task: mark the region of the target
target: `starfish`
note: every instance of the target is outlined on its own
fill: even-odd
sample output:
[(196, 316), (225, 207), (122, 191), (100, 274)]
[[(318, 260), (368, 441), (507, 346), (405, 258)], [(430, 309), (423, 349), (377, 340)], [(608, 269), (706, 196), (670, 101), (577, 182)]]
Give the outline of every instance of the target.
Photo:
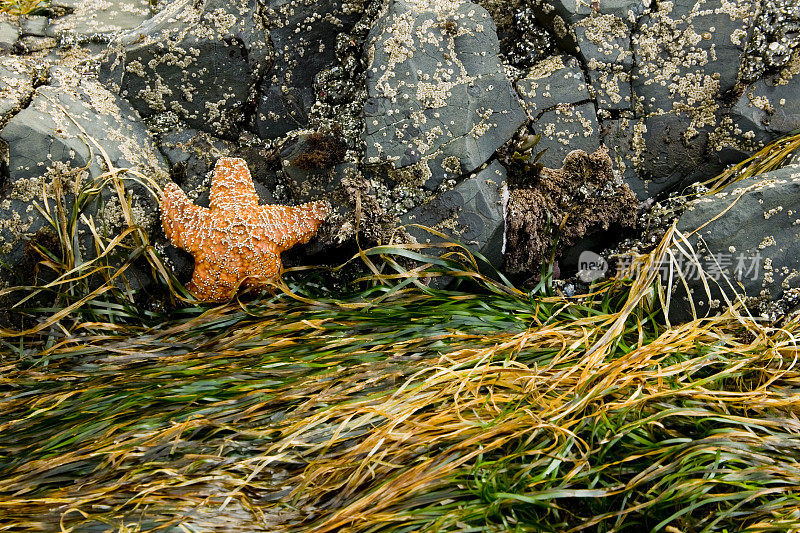
[(220, 158), (215, 165), (210, 195), (210, 208), (194, 205), (176, 183), (170, 183), (165, 187), (161, 204), (163, 228), (167, 237), (174, 245), (194, 255), (195, 266), (192, 278), (187, 288), (200, 301), (222, 301), (230, 299), (240, 286), (266, 286), (270, 280), (280, 274), (282, 267), (280, 254), (296, 244), (308, 242), (330, 212), (329, 204), (323, 201), (310, 202), (298, 206), (258, 205), (258, 199), (246, 161), (238, 158)]

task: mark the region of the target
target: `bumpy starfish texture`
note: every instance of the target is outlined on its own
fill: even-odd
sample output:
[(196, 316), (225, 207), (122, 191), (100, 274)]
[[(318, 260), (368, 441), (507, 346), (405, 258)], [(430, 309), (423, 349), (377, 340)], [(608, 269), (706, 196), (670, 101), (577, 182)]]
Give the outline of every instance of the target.
[(171, 242), (195, 256), (195, 266), (192, 279), (187, 287), (194, 296), (203, 301), (222, 301), (231, 298), (239, 286), (264, 286), (271, 279), (279, 275), (282, 268), (280, 253), (297, 244), (308, 242), (329, 213), (329, 205), (323, 201), (311, 202), (298, 206), (258, 205), (258, 199), (246, 162), (238, 158), (220, 158), (215, 166), (210, 194), (210, 208), (194, 205), (176, 183), (170, 183), (165, 187), (162, 202), (162, 223), (166, 235)]

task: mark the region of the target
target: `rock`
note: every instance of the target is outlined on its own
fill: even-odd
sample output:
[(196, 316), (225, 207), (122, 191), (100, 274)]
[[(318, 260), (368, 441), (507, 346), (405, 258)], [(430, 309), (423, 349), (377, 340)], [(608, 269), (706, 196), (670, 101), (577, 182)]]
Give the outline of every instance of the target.
[(644, 201), (667, 187), (661, 181), (652, 184), (639, 178), (646, 149), (644, 136), (648, 131), (646, 120), (627, 117), (617, 119), (604, 119), (601, 134), (601, 143), (609, 149), (611, 158), (617, 168), (624, 181), (636, 195), (638, 199)]
[(751, 29), (740, 73), (741, 79), (746, 82), (753, 82), (763, 77), (766, 72), (778, 72), (787, 67), (791, 68), (792, 63), (797, 64), (793, 58), (800, 48), (800, 4), (795, 0), (762, 0), (759, 4), (754, 23)]
[[(401, 219), (407, 231), (417, 242), (433, 244), (447, 242), (441, 238), (420, 228), (409, 226), (413, 224), (427, 226), (447, 235), (456, 242), (464, 244), (473, 253), (480, 253), (497, 269), (501, 268), (504, 238), (503, 193), (506, 176), (504, 167), (495, 161), (482, 170), (468, 177), (451, 190), (440, 193), (429, 202), (406, 213)], [(437, 254), (435, 250), (427, 250), (422, 253)], [(441, 248), (438, 253), (445, 253)]]
[(614, 111), (628, 111), (631, 106), (631, 97), (630, 74), (617, 64), (589, 70), (590, 86), (601, 115), (610, 116), (609, 110)]
[(591, 15), (600, 14), (608, 14), (632, 24), (652, 4), (651, 0), (605, 0), (596, 3), (570, 0), (557, 0), (551, 1), (535, 0), (534, 4), (540, 7), (547, 5), (554, 15), (558, 15), (567, 23), (571, 25)]
[(584, 74), (577, 59), (568, 55), (555, 55), (535, 64), (523, 77), (516, 81), (516, 88), (523, 106), (527, 113), (530, 120), (537, 120), (541, 114), (560, 105), (584, 103), (591, 99), (585, 80)]
[[(725, 297), (732, 302), (741, 296), (751, 308), (758, 309), (771, 302), (776, 302), (800, 285), (800, 272), (798, 262), (800, 242), (800, 167), (786, 167), (733, 183), (720, 192), (695, 200), (679, 219), (677, 228), (687, 236), (696, 253), (694, 261), (704, 269), (712, 292), (709, 297), (690, 257), (680, 254), (674, 268), (686, 279), (698, 316), (705, 316), (724, 311), (727, 306)], [(673, 285), (670, 320), (680, 322), (692, 319), (691, 309), (683, 285), (677, 281)]]
[(1, 56), (0, 61), (0, 129), (10, 120), (12, 116), (26, 105), (34, 91), (33, 82), (36, 76), (33, 61), (15, 56)]
[(567, 154), (574, 150), (582, 150), (588, 153), (594, 152), (601, 145), (599, 128), (593, 103), (586, 103), (578, 105), (563, 105), (542, 114), (540, 118), (533, 123), (533, 130), (543, 136), (534, 149), (537, 153), (544, 151), (539, 161), (546, 167), (560, 167), (563, 163)]
[(143, 117), (171, 110), (191, 126), (222, 137), (235, 137), (246, 119), (245, 109), (252, 90), (268, 66), (269, 54), (266, 29), (260, 14), (257, 0), (237, 0), (233, 2), (218, 0), (174, 0), (155, 16), (133, 30), (123, 33), (112, 42), (99, 70), (98, 76), (115, 92), (126, 98)]
[(610, 110), (631, 109), (631, 98), (630, 73), (633, 63), (633, 55), (631, 49), (631, 22), (609, 13), (597, 12), (576, 22), (573, 26), (578, 46), (578, 54), (586, 68), (591, 84), (592, 92), (600, 109)]
[(533, 10), (520, 1), (514, 2), (495, 2), (491, 1), (478, 2), (489, 11), (498, 28), (498, 36), (500, 44), (500, 54), (504, 61), (519, 69), (527, 69), (553, 54), (555, 47), (555, 42), (549, 31), (539, 23)]
[(243, 135), (238, 143), (215, 137), (206, 132), (194, 130), (179, 122), (167, 125), (163, 123), (163, 130), (157, 135), (156, 142), (169, 164), (171, 177), (184, 191), (192, 202), (208, 208), (212, 172), (219, 158), (224, 157), (238, 157), (246, 160), (257, 193), (262, 204), (289, 203), (288, 194), (275, 199), (274, 194), (279, 188), (275, 168), (274, 154), (253, 137), (252, 141)]
[(290, 131), (307, 125), (307, 115), (316, 98), (313, 89), (314, 77), (336, 58), (337, 36), (349, 32), (362, 13), (351, 4), (341, 0), (270, 0), (265, 18), (269, 23), (269, 35), (275, 54), (275, 62), (259, 86), (259, 96), (256, 120), (257, 133), (263, 138), (276, 138)]
[(42, 37), (30, 35), (25, 35), (20, 37), (17, 43), (17, 49), (24, 54), (34, 54), (41, 51), (50, 50), (57, 48), (58, 44), (54, 38), (48, 37)]
[(49, 85), (37, 88), (30, 105), (15, 115), (2, 131), (0, 137), (9, 144), (8, 177), (12, 182), (41, 176), (49, 164), (56, 161), (69, 162), (76, 167), (88, 166), (89, 177), (96, 177), (105, 170), (99, 163), (100, 154), (96, 145), (84, 136), (89, 135), (105, 150), (112, 163), (119, 167), (133, 167), (148, 172), (162, 174), (166, 169), (162, 158), (155, 148), (145, 127), (134, 110), (123, 100), (113, 95), (98, 83), (90, 80), (71, 70), (53, 68)]
[(235, 151), (235, 143), (216, 138), (207, 133), (194, 130), (178, 123), (171, 129), (159, 135), (157, 139), (158, 147), (169, 163), (171, 178), (183, 188), (190, 200), (208, 208), (211, 173), (219, 157), (231, 154)]
[(24, 36), (47, 37), (47, 30), (49, 23), (48, 17), (39, 15), (26, 15), (20, 17), (20, 35)]
[(356, 166), (353, 162), (345, 162), (346, 147), (341, 139), (341, 128), (334, 126), (332, 131), (320, 131), (300, 136), (295, 142), (287, 144), (281, 153), (281, 165), (283, 174), (290, 189), (295, 202), (302, 203), (325, 198), (331, 201), (335, 210), (346, 208), (341, 201), (337, 202), (335, 193), (341, 182), (341, 177), (354, 171)]
[(731, 113), (735, 126), (742, 131), (741, 135), (754, 142), (765, 144), (778, 137), (789, 133), (800, 128), (800, 50), (798, 50), (798, 67), (797, 72), (784, 71), (782, 75), (768, 76), (750, 85), (732, 108)]
[(545, 168), (530, 186), (511, 190), (506, 211), (506, 231), (505, 270), (512, 274), (537, 275), (543, 263), (553, 251), (554, 245), (556, 257), (583, 237), (614, 227), (631, 227), (635, 225), (638, 203), (632, 191), (613, 174), (612, 163), (606, 149), (602, 147), (591, 155), (579, 150), (571, 151), (564, 160), (563, 167), (559, 169)]
[(19, 32), (18, 27), (13, 25), (8, 22), (0, 20), (0, 52), (7, 52), (12, 50), (19, 37)]
[(494, 25), (486, 10), (466, 0), (456, 0), (451, 2), (392, 0), (384, 14), (373, 27), (367, 42), (367, 85), (369, 97), (364, 107), (366, 155), (366, 163), (389, 163), (395, 168), (415, 167), (420, 170), (421, 182), (428, 190), (435, 190), (443, 180), (463, 175), (482, 165), (525, 121), (525, 115), (497, 57), (499, 47)]
[(578, 36), (577, 25), (586, 18), (592, 16), (608, 16), (624, 22), (630, 27), (634, 27), (641, 16), (649, 10), (653, 2), (649, 0), (604, 0), (600, 2), (561, 0), (534, 0), (531, 5), (541, 23), (552, 31), (561, 49), (565, 52), (579, 54), (581, 49)]
[(579, 58), (586, 72), (592, 95), (600, 112), (614, 110), (630, 110), (632, 106), (631, 97), (631, 71), (633, 67), (633, 51), (631, 45), (631, 37), (638, 27), (639, 20), (650, 11), (652, 1), (623, 1), (577, 2), (558, 1), (553, 3), (538, 1), (534, 3), (540, 18), (558, 36), (563, 50), (573, 53)]
[(65, 12), (64, 16), (53, 19), (47, 31), (48, 36), (54, 37), (64, 44), (82, 44), (92, 42), (109, 42), (116, 33), (136, 28), (156, 13), (149, 0), (55, 0), (50, 3), (50, 9), (59, 9)]
[(636, 59), (632, 74), (632, 84), (635, 97), (644, 114), (649, 115), (682, 110), (692, 117), (692, 128), (713, 125), (714, 112), (719, 108), (718, 98), (734, 88), (747, 41), (746, 36), (756, 10), (753, 0), (675, 0), (671, 2), (659, 2), (656, 8), (643, 17), (638, 30), (633, 37), (633, 52)]
[[(690, 120), (684, 113), (649, 117), (645, 120), (646, 130), (642, 136), (645, 147), (639, 167), (639, 178), (645, 182), (648, 197), (656, 196), (674, 187), (679, 183), (692, 180), (686, 178), (699, 168), (707, 165), (709, 154), (707, 149), (709, 132), (707, 128), (691, 131)], [(715, 169), (710, 169), (699, 174), (699, 177), (712, 177)]]
[[(24, 260), (26, 239), (49, 225), (32, 203), (45, 204), (42, 195), (46, 191), (48, 204), (53, 210), (58, 196), (68, 214), (78, 191), (87, 187), (106, 170), (101, 153), (101, 147), (116, 167), (134, 169), (152, 179), (160, 186), (167, 180), (166, 166), (135, 111), (124, 101), (110, 93), (98, 83), (66, 69), (52, 69), (49, 85), (38, 87), (29, 105), (11, 118), (0, 133), (0, 137), (8, 146), (7, 158), (3, 163), (3, 191), (0, 197), (0, 260), (7, 265), (18, 265)], [(92, 218), (100, 230), (109, 234), (119, 231), (125, 224), (117, 194), (112, 185), (107, 183), (98, 197), (85, 207), (83, 214)], [(158, 201), (150, 192), (123, 173), (121, 177), (131, 198), (134, 223), (152, 233), (158, 229)], [(90, 234), (82, 219), (77, 220), (84, 257), (94, 253)]]
[(727, 113), (742, 87), (738, 77), (747, 41), (747, 33), (753, 22), (754, 2), (750, 0), (676, 0), (672, 2), (661, 2), (639, 11), (631, 9), (630, 16), (608, 15), (605, 7), (573, 24), (597, 109), (604, 141), (618, 155), (626, 181), (642, 200), (681, 188), (686, 184), (711, 178), (727, 164), (739, 162), (758, 148), (753, 135), (748, 138), (739, 134), (744, 127)]
[(747, 157), (744, 147), (735, 150), (736, 144), (730, 138), (732, 127), (729, 120), (722, 116), (714, 117), (719, 126), (692, 129), (690, 117), (682, 112), (636, 119), (627, 118), (603, 121), (603, 141), (612, 151), (626, 182), (642, 202), (674, 190), (679, 190), (692, 183), (712, 178), (728, 165), (736, 163)]

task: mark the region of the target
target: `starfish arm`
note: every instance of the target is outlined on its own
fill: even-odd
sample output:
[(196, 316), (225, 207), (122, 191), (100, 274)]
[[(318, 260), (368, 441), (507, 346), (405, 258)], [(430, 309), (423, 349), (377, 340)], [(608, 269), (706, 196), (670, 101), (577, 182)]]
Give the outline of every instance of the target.
[(330, 207), (326, 201), (315, 201), (296, 206), (264, 206), (261, 211), (265, 226), (270, 229), (271, 238), (277, 247), (278, 251), (286, 251), (294, 245), (308, 242), (318, 229), (330, 212)]
[(235, 158), (220, 158), (215, 165), (210, 197), (210, 209), (223, 209), (223, 210), (247, 206), (257, 206), (258, 198), (247, 164), (243, 159)]
[(275, 246), (267, 241), (264, 241), (257, 247), (253, 262), (248, 271), (249, 277), (244, 282), (245, 285), (252, 286), (257, 286), (263, 284), (265, 280), (270, 280), (281, 274), (282, 266), (280, 255)]
[(240, 281), (238, 274), (230, 272), (226, 267), (223, 259), (216, 254), (208, 254), (200, 252), (195, 256), (195, 266), (192, 278), (186, 288), (200, 301), (222, 301), (229, 300), (235, 293)]
[(174, 245), (191, 253), (197, 253), (201, 247), (202, 235), (206, 229), (210, 215), (209, 210), (192, 203), (176, 183), (169, 183), (165, 186), (161, 204), (162, 212), (162, 223), (164, 231), (167, 237)]

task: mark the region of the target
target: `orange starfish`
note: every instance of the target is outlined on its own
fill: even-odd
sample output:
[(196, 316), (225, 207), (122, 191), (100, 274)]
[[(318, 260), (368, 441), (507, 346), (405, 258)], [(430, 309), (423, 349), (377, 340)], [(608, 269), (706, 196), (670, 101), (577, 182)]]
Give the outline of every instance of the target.
[(187, 288), (201, 301), (221, 301), (231, 298), (239, 286), (265, 286), (269, 280), (280, 274), (282, 266), (279, 254), (299, 243), (307, 243), (329, 213), (329, 205), (323, 201), (311, 202), (298, 206), (258, 205), (258, 199), (246, 162), (238, 158), (220, 158), (216, 164), (210, 194), (210, 209), (195, 205), (175, 183), (170, 183), (165, 187), (162, 202), (162, 223), (167, 238), (175, 245), (191, 253), (195, 259), (195, 267), (191, 281)]

